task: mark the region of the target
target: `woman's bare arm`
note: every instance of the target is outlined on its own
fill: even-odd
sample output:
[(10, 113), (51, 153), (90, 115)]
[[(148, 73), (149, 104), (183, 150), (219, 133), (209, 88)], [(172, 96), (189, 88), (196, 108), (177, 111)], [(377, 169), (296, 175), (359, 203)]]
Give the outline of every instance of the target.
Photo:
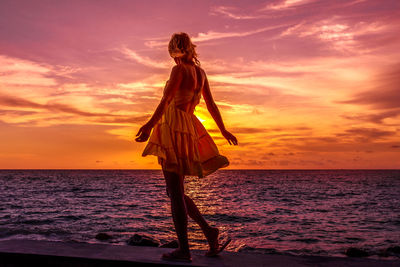
[(221, 132), (221, 133), (228, 141), (230, 145), (232, 143), (231, 142), (236, 145), (238, 144), (236, 137), (231, 134), (231, 133), (227, 131), (224, 125), (221, 114), (220, 113), (218, 108), (213, 99), (209, 85), (207, 77), (205, 77), (205, 82), (202, 93), (204, 99), (206, 103), (207, 109), (213, 118)]
[(205, 82), (202, 93), (204, 99), (207, 107), (207, 109), (216, 123), (221, 132), (226, 129), (223, 122), (222, 117), (217, 106), (214, 101), (211, 93), (207, 77), (206, 76), (205, 81)]

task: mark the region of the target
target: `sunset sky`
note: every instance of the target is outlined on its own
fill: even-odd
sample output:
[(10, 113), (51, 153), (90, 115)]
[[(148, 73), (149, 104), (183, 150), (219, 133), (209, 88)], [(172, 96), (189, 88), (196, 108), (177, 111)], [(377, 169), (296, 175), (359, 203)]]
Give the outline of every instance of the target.
[(221, 112), (226, 128), (238, 138), (239, 146), (230, 146), (217, 129), (202, 100), (195, 113), (213, 137), (223, 155), (228, 157), (231, 169), (259, 169), (400, 168), (400, 0), (347, 0), (337, 1), (295, 0), (263, 1), (130, 1), (111, 0), (47, 1), (1, 0), (0, 8), (0, 168), (89, 168), (160, 169), (155, 156), (140, 157), (146, 143), (135, 143), (134, 137), (140, 127), (150, 118), (161, 98), (163, 87), (174, 64), (167, 51), (167, 44), (172, 33), (183, 31), (190, 35), (197, 46), (200, 61), (208, 76), (213, 96)]

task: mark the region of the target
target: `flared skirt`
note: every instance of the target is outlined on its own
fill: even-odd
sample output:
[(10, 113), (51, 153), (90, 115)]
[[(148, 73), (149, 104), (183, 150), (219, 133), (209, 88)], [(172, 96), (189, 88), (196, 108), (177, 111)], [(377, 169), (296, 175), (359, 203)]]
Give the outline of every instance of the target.
[(229, 163), (228, 159), (224, 156), (220, 154), (218, 149), (212, 138), (197, 117), (193, 114), (189, 113), (177, 108), (172, 102), (167, 108), (162, 117), (154, 127), (148, 142), (143, 151), (142, 156), (153, 155), (158, 157), (158, 162), (161, 166), (163, 170), (177, 173), (181, 175), (191, 176), (195, 176), (202, 178), (212, 173), (221, 168), (227, 167)]

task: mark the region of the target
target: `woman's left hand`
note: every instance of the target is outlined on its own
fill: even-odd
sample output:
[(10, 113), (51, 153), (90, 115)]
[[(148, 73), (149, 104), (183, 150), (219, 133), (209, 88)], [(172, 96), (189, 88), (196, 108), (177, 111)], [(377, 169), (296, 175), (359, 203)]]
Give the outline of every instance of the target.
[(136, 136), (140, 136), (136, 138), (135, 141), (139, 142), (143, 142), (147, 141), (150, 135), (152, 127), (146, 123), (146, 124), (141, 127), (136, 135)]

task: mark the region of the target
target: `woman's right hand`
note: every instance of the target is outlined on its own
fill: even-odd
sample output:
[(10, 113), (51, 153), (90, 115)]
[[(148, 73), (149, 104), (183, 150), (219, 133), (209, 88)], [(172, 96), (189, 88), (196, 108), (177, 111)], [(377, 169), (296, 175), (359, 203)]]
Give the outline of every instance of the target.
[(236, 145), (238, 144), (237, 138), (232, 134), (228, 131), (226, 130), (222, 130), (221, 133), (227, 140), (231, 146), (233, 142), (234, 145)]
[(143, 142), (147, 141), (150, 135), (152, 127), (147, 123), (141, 127), (136, 135), (136, 136), (140, 136), (136, 138), (135, 141), (139, 142)]

